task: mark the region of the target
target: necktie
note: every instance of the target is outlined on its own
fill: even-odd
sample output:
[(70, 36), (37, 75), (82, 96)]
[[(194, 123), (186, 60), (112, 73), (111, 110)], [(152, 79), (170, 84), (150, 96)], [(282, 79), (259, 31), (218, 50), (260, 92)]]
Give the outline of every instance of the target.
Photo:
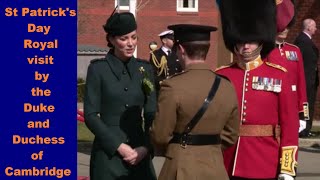
[(171, 50), (166, 51), (168, 52), (168, 56), (172, 55), (171, 54)]

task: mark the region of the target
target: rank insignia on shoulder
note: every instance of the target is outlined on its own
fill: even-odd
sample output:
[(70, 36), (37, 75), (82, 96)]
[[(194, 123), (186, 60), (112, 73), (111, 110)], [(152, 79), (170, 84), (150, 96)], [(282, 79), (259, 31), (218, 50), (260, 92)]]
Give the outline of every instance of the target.
[(280, 65), (268, 62), (266, 62), (267, 65), (275, 68), (283, 71), (283, 72), (287, 72), (287, 69), (283, 67)]
[(298, 59), (297, 52), (295, 51), (285, 51), (286, 56), (287, 60), (294, 61), (298, 61)]
[(282, 91), (281, 90), (282, 80), (277, 79), (273, 78), (263, 77), (253, 76), (252, 81), (252, 89), (257, 90), (269, 91), (278, 93)]

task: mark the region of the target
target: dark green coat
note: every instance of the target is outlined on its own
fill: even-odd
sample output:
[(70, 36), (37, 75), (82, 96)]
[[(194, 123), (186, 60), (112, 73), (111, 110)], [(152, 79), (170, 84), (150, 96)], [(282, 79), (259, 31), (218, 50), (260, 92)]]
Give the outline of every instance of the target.
[[(117, 149), (122, 142), (128, 144), (133, 148), (141, 146), (145, 146), (150, 149), (151, 148), (148, 131), (153, 119), (156, 108), (156, 103), (155, 90), (148, 94), (142, 90), (142, 80), (144, 76), (139, 69), (143, 67), (149, 75), (149, 78), (153, 83), (152, 68), (149, 63), (132, 58), (125, 64), (109, 52), (105, 58), (92, 61), (88, 68), (84, 101), (85, 122), (87, 126), (95, 136), (91, 154), (90, 171), (90, 179), (93, 180), (132, 179), (145, 179), (147, 180), (156, 179), (150, 155), (142, 161), (136, 166), (131, 166), (122, 160), (122, 157), (117, 153)], [(144, 123), (142, 116), (142, 108), (144, 111)]]

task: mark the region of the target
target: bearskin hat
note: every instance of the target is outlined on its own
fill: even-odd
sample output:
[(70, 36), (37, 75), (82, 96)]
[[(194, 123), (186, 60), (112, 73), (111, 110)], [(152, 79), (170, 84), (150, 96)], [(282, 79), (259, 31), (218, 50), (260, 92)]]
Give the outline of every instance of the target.
[(276, 21), (276, 4), (275, 0), (221, 0), (219, 8), (220, 8), (221, 20), (223, 32), (223, 36), (226, 47), (231, 51), (234, 52), (234, 48), (237, 43), (254, 42), (259, 42), (263, 44), (263, 47), (261, 52), (261, 56), (265, 57), (274, 47), (277, 30)]

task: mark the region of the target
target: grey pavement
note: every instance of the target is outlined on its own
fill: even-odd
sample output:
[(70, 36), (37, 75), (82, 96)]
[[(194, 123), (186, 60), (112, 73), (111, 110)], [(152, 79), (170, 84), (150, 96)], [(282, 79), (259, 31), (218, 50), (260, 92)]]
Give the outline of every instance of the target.
[(89, 176), (89, 169), (90, 155), (84, 153), (78, 152), (77, 155), (78, 160), (77, 161), (78, 176)]
[[(300, 148), (299, 155), (298, 175), (296, 179), (297, 180), (319, 180), (320, 178), (320, 173), (319, 169), (320, 165), (320, 148), (315, 148), (303, 147), (305, 148)], [(78, 152), (78, 176), (89, 176), (89, 162), (90, 156), (85, 154), (81, 153)], [(157, 175), (158, 175), (160, 171), (164, 161), (164, 158), (160, 157), (155, 157), (153, 160)]]
[[(298, 175), (296, 179), (297, 180), (319, 180), (320, 178), (320, 173), (319, 169), (320, 165), (320, 139), (300, 139), (299, 157), (298, 160), (299, 164), (298, 165)], [(78, 176), (89, 176), (89, 162), (90, 156), (88, 152), (84, 153), (78, 152)], [(164, 161), (164, 158), (160, 157), (155, 157), (153, 160), (157, 175), (158, 175), (160, 171)]]
[[(319, 180), (320, 178), (320, 173), (319, 169), (320, 165), (320, 148), (301, 147), (299, 151), (299, 155), (298, 174), (296, 180)], [(78, 152), (78, 176), (89, 176), (89, 162), (90, 156), (85, 154), (81, 153)], [(164, 161), (164, 158), (160, 157), (155, 157), (153, 160), (157, 175), (158, 175), (160, 171)]]
[(320, 146), (316, 147), (318, 148), (304, 147), (300, 147), (299, 153), (298, 156), (298, 175), (296, 179), (297, 180), (319, 180), (320, 178), (320, 173), (319, 169), (320, 165)]

